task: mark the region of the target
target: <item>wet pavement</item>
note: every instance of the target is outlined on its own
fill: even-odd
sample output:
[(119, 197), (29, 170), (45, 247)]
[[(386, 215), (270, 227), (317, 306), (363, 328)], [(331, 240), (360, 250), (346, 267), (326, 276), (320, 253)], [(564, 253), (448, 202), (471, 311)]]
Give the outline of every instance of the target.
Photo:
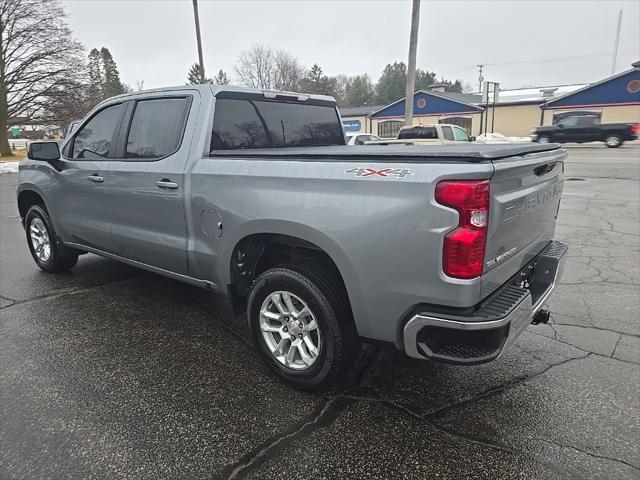
[(248, 341), (243, 318), (233, 318), (224, 299), (207, 292), (91, 255), (84, 255), (71, 273), (53, 276), (39, 271), (30, 258), (13, 199), (16, 175), (0, 175), (0, 479), (122, 478), (373, 479), (475, 478), (500, 479), (639, 479), (640, 472), (640, 149), (571, 149), (557, 235), (572, 247), (563, 280), (551, 300), (552, 325), (531, 326), (501, 360), (481, 366), (463, 367), (412, 360), (389, 348), (365, 345), (356, 366), (341, 384), (323, 393), (301, 392), (284, 386), (264, 369)]

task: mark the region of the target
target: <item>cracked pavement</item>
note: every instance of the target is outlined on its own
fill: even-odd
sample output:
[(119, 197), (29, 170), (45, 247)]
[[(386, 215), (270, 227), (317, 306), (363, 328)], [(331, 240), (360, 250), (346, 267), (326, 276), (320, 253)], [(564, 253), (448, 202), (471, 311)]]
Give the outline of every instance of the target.
[(247, 339), (243, 318), (233, 318), (222, 297), (92, 255), (84, 255), (71, 273), (53, 276), (40, 272), (30, 258), (15, 207), (15, 175), (0, 175), (0, 478), (5, 479), (152, 479), (159, 478), (266, 479), (391, 479), (459, 478), (490, 479), (639, 479), (640, 473), (640, 151), (637, 145), (618, 148), (571, 148), (566, 166), (566, 181), (556, 236), (571, 245), (563, 280), (550, 301), (552, 324), (531, 326), (500, 360), (473, 368), (417, 361), (387, 347), (365, 344), (355, 367), (341, 384), (321, 394), (288, 389), (265, 371)]

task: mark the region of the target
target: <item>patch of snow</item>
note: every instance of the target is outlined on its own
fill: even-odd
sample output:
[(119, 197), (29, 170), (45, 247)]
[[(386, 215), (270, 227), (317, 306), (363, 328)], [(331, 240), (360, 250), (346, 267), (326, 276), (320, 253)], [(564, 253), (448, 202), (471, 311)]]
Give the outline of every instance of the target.
[(499, 133), (488, 133), (486, 134), (482, 134), (476, 137), (476, 142), (481, 143), (501, 143), (524, 142), (530, 142), (532, 141), (530, 137), (526, 137), (506, 136)]
[(0, 162), (0, 174), (11, 173), (18, 173), (18, 162), (14, 162), (12, 161), (10, 162)]

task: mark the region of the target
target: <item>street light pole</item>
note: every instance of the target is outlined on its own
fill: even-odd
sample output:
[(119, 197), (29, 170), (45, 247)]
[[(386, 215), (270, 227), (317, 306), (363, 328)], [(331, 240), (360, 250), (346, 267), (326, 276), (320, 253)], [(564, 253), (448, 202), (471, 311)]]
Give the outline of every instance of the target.
[(200, 69), (200, 83), (205, 84), (205, 73), (203, 59), (203, 55), (201, 38), (199, 17), (198, 10), (198, 5), (197, 0), (193, 0), (193, 5), (195, 24), (197, 43), (199, 61)]
[(416, 64), (417, 42), (420, 8), (420, 0), (413, 0), (409, 48), (409, 52), (406, 81), (405, 110), (405, 126), (412, 126), (413, 105), (415, 82)]

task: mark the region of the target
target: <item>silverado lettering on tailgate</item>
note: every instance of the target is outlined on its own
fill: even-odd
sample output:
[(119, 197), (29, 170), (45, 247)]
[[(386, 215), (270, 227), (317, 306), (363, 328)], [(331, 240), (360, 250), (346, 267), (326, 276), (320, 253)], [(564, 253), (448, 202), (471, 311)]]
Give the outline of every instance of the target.
[(562, 194), (562, 183), (558, 183), (558, 184), (519, 199), (515, 202), (505, 207), (505, 214), (503, 220), (505, 222), (512, 220), (523, 214), (527, 213), (542, 207), (552, 201), (553, 201)]

